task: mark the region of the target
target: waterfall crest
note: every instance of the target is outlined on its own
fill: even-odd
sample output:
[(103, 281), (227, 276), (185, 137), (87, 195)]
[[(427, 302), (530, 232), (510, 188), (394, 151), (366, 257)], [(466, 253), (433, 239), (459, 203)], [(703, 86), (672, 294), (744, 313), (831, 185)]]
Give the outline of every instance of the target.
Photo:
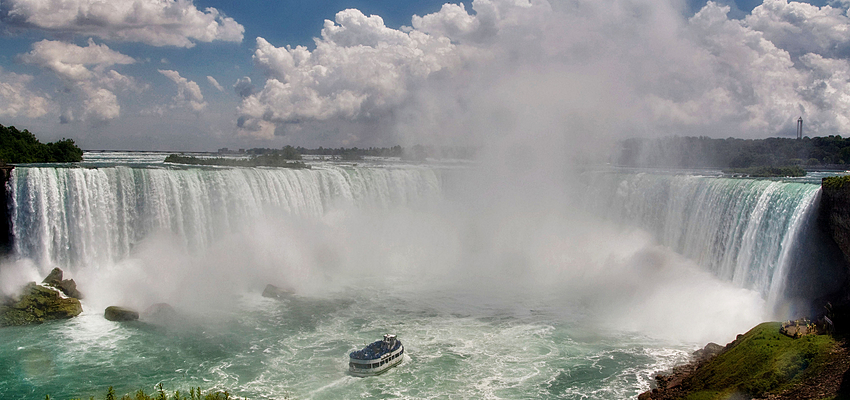
[(722, 279), (759, 292), (772, 304), (782, 295), (788, 266), (794, 256), (795, 243), (801, 230), (816, 209), (819, 186), (814, 184), (748, 179), (733, 179), (687, 175), (665, 175), (646, 173), (632, 174), (605, 174), (598, 177), (593, 209), (611, 218), (650, 231), (660, 243), (693, 260)]
[(259, 217), (268, 209), (278, 209), (296, 216), (320, 217), (335, 207), (376, 207), (383, 208), (410, 203), (440, 195), (441, 184), (438, 172), (434, 169), (411, 166), (381, 168), (324, 165), (306, 170), (263, 168), (169, 168), (116, 166), (103, 168), (17, 167), (9, 183), (13, 194), (12, 214), (15, 253), (19, 256), (29, 258), (41, 265), (57, 265), (71, 268), (91, 263), (112, 262), (127, 257), (136, 244), (151, 233), (160, 230), (172, 231), (190, 249), (202, 249), (211, 244), (219, 234), (232, 231), (246, 220)]

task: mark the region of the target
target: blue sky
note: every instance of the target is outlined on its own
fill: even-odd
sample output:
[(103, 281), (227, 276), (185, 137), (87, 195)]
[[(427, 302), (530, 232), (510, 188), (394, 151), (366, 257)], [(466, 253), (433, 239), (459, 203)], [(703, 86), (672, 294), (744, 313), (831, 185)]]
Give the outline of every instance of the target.
[(383, 0), (308, 2), (189, 0), (46, 1), (2, 0), (0, 4), (0, 124), (28, 128), (46, 141), (70, 136), (86, 149), (211, 150), (221, 147), (362, 146), (481, 144), (495, 140), (518, 141), (545, 140), (551, 132), (609, 141), (628, 136), (691, 135), (758, 137), (794, 135), (794, 120), (803, 115), (810, 135), (843, 134), (850, 128), (850, 80), (847, 2), (739, 1), (735, 2), (616, 0), (602, 4), (589, 0), (568, 1), (482, 0), (445, 4), (439, 1), (402, 2)]

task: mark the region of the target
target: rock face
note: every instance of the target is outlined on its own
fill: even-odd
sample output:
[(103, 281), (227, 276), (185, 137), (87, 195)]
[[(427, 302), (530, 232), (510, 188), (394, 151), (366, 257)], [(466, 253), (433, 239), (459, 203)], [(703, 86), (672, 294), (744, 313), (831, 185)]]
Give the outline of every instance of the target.
[(14, 166), (0, 165), (0, 210), (2, 210), (2, 215), (0, 215), (0, 253), (4, 254), (9, 253), (12, 247), (13, 239), (11, 228), (11, 217), (7, 201), (6, 183), (10, 178)]
[(819, 219), (831, 235), (841, 250), (847, 261), (850, 262), (850, 180), (845, 177), (828, 177), (822, 179), (822, 193)]
[(139, 319), (139, 313), (133, 310), (121, 307), (115, 306), (110, 306), (105, 309), (104, 316), (107, 320), (114, 321), (134, 321)]
[(42, 283), (48, 286), (54, 287), (62, 291), (66, 296), (82, 300), (83, 296), (77, 289), (76, 282), (72, 279), (63, 280), (63, 271), (58, 268), (54, 268), (43, 281)]
[(36, 324), (55, 319), (67, 319), (79, 315), (82, 311), (82, 307), (78, 298), (67, 297), (59, 290), (55, 288), (41, 285), (31, 282), (24, 289), (19, 299), (13, 299), (0, 306), (0, 326), (11, 326)]

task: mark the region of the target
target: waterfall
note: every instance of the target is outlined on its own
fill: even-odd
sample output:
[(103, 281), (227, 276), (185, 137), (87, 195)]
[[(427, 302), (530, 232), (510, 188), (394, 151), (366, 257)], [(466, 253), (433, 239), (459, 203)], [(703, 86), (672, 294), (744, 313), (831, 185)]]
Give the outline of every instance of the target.
[(598, 212), (614, 220), (621, 221), (651, 232), (660, 243), (691, 259), (720, 278), (760, 292), (772, 305), (782, 296), (789, 263), (795, 255), (794, 248), (801, 230), (817, 205), (819, 185), (754, 179), (733, 179), (687, 175), (667, 175), (647, 173), (632, 174), (597, 174), (596, 179), (592, 207)]
[[(447, 175), (440, 168), (408, 165), (348, 166), (327, 163), (302, 170), (270, 168), (187, 168), (151, 163), (142, 165), (108, 165), (98, 168), (16, 167), (10, 180), (15, 254), (41, 266), (80, 267), (92, 264), (101, 265), (126, 259), (145, 238), (158, 231), (171, 232), (184, 248), (202, 251), (212, 246), (225, 234), (236, 232), (247, 223), (272, 212), (315, 220), (345, 207), (388, 209), (392, 207), (436, 202), (445, 192)], [(819, 185), (778, 181), (641, 173), (596, 173), (589, 174), (594, 184), (588, 185), (587, 206), (606, 218), (650, 232), (659, 243), (688, 258), (720, 278), (761, 293), (771, 305), (785, 294), (786, 281), (795, 260), (801, 258), (797, 243), (801, 232), (810, 228), (819, 193)]]
[(375, 207), (384, 208), (411, 203), (439, 195), (441, 188), (440, 178), (436, 169), (412, 166), (357, 167), (334, 165), (322, 165), (309, 169), (254, 168), (194, 168), (164, 167), (160, 166), (141, 167), (113, 166), (99, 168), (16, 167), (9, 183), (12, 193), (12, 220), (15, 239), (14, 250), (18, 256), (32, 259), (38, 264), (71, 267), (94, 263), (113, 262), (127, 257), (136, 245), (150, 233), (160, 230), (172, 231), (189, 249), (205, 249), (222, 233), (232, 232), (247, 220), (262, 216), (264, 212), (273, 209), (303, 217), (320, 217), (335, 207)]

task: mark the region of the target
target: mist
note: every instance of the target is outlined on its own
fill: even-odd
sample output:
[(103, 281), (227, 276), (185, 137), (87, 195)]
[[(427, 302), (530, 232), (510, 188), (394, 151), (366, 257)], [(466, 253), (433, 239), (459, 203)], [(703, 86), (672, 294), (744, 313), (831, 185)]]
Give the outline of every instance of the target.
[[(212, 242), (182, 236), (204, 229), (184, 227), (181, 235), (169, 229), (153, 230), (133, 246), (129, 256), (115, 260), (92, 259), (90, 263), (67, 266), (66, 277), (73, 278), (86, 296), (82, 303), (87, 312), (96, 313), (113, 304), (142, 310), (163, 301), (184, 312), (211, 315), (239, 309), (240, 299), (257, 295), (270, 283), (307, 299), (350, 299), (369, 292), (431, 308), (444, 313), (485, 317), (503, 313), (520, 317), (542, 312), (554, 318), (612, 332), (629, 331), (679, 343), (724, 342), (768, 316), (760, 294), (722, 281), (693, 262), (658, 244), (648, 232), (602, 218), (587, 207), (588, 183), (567, 147), (559, 137), (547, 138), (549, 145), (538, 149), (520, 145), (509, 135), (485, 150), (477, 163), (445, 170), (438, 196), (425, 196), (406, 202), (356, 204), (339, 198), (318, 215), (267, 204), (261, 213), (215, 233)], [(10, 268), (4, 265), (4, 285), (34, 279), (47, 273), (53, 265), (21, 261)], [(107, 240), (96, 241), (93, 254), (109, 254)], [(221, 227), (223, 215), (211, 215), (201, 223)]]
[[(656, 242), (647, 232), (610, 222), (588, 212), (585, 196), (589, 187), (579, 174), (586, 168), (603, 164), (616, 140), (635, 135), (670, 135), (671, 131), (697, 133), (732, 126), (722, 134), (758, 135), (779, 132), (790, 117), (796, 117), (798, 93), (779, 92), (793, 100), (771, 103), (761, 101), (766, 85), (752, 69), (729, 77), (728, 66), (749, 63), (752, 57), (791, 57), (773, 46), (734, 47), (752, 29), (727, 18), (728, 8), (711, 3), (691, 18), (684, 18), (678, 2), (516, 2), (476, 0), (470, 11), (455, 5), (412, 21), (412, 27), (392, 29), (356, 10), (344, 10), (326, 24), (314, 49), (278, 47), (258, 37), (253, 61), (268, 76), (263, 88), (245, 96), (238, 109), (240, 134), (255, 138), (280, 139), (307, 146), (331, 139), (338, 143), (465, 145), (479, 148), (479, 158), (468, 168), (452, 171), (438, 199), (386, 207), (335, 205), (315, 219), (270, 206), (259, 216), (246, 219), (199, 249), (186, 245), (182, 237), (166, 229), (146, 235), (127, 258), (111, 263), (71, 266), (69, 273), (87, 293), (86, 305), (95, 311), (113, 303), (141, 308), (163, 301), (183, 308), (212, 310), (231, 306), (236, 295), (261, 292), (265, 284), (275, 284), (305, 296), (345, 296), (346, 290), (372, 288), (414, 298), (462, 292), (463, 304), (448, 304), (443, 307), (472, 308), (530, 303), (587, 315), (600, 326), (638, 331), (676, 341), (721, 341), (765, 318), (764, 303), (757, 293), (723, 282)], [(794, 64), (777, 63), (780, 86), (801, 80)], [(753, 89), (757, 98), (736, 98), (738, 85)], [(354, 60), (382, 59), (383, 64), (348, 62), (342, 53)], [(313, 79), (316, 69), (326, 68), (329, 74)], [(37, 265), (42, 273), (53, 266)]]

